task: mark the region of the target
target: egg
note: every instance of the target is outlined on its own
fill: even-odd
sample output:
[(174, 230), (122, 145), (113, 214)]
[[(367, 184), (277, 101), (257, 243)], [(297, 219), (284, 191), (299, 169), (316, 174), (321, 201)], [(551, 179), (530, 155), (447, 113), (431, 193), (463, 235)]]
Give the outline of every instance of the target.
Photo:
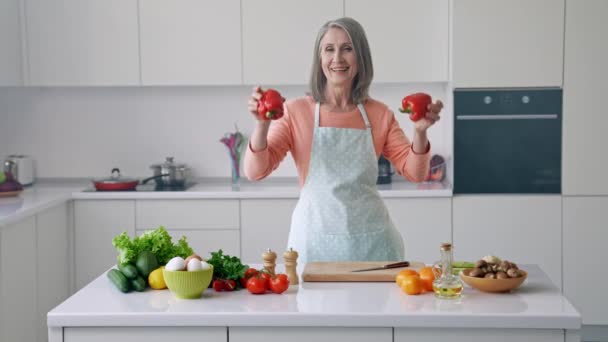
[(190, 261), (190, 260), (194, 258), (200, 260), (198, 261), (202, 261), (202, 259), (199, 255), (195, 254), (193, 254), (189, 256), (184, 260), (187, 266)]
[(211, 269), (211, 267), (206, 261), (202, 261), (200, 262), (201, 266), (201, 270), (207, 270)]
[(169, 271), (182, 271), (186, 269), (186, 265), (184, 259), (178, 256), (178, 257), (171, 258), (167, 264), (166, 263), (165, 269)]
[(197, 259), (193, 258), (191, 259), (190, 259), (186, 266), (187, 271), (197, 271), (201, 270), (201, 261)]

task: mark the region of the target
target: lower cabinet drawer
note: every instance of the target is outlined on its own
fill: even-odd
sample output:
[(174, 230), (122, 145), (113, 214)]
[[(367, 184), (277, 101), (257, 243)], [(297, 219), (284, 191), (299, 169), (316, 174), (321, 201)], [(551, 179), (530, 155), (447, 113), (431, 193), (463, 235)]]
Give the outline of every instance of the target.
[(64, 342), (105, 342), (109, 341), (116, 342), (165, 342), (169, 341), (190, 342), (227, 342), (227, 327), (107, 327), (74, 327), (74, 328), (64, 328)]
[(354, 328), (332, 327), (229, 327), (230, 342), (267, 342), (270, 335), (273, 339), (292, 342), (334, 342), (338, 341), (359, 342), (367, 342), (371, 341), (378, 342), (393, 342), (392, 328)]
[(239, 200), (220, 200), (216, 199), (208, 200), (203, 199), (183, 200), (137, 200), (135, 205), (136, 225), (138, 229), (155, 229), (162, 225), (167, 229), (239, 229), (240, 225), (239, 214)]
[[(188, 243), (195, 253), (206, 259), (210, 257), (210, 252), (222, 249), (225, 254), (240, 257), (240, 237), (239, 230), (168, 230), (168, 232), (171, 236), (174, 243), (175, 243), (183, 236), (185, 236)], [(146, 230), (137, 230), (136, 233), (138, 236), (144, 233)]]
[(564, 341), (564, 331), (560, 329), (490, 329), (468, 328), (395, 328), (394, 335), (394, 342), (411, 342), (409, 341), (424, 342), (446, 341), (455, 342), (488, 342), (486, 341), (499, 342), (526, 341), (533, 342), (560, 342)]

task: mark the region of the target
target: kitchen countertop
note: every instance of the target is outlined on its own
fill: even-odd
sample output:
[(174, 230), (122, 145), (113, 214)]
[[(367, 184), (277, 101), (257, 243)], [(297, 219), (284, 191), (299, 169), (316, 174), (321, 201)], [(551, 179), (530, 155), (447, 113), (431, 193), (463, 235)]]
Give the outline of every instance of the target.
[[(291, 286), (286, 293), (279, 295), (268, 293), (264, 295), (253, 295), (245, 290), (233, 292), (217, 292), (208, 288), (201, 299), (189, 300), (176, 299), (168, 290), (150, 290), (123, 294), (115, 288), (104, 273), (47, 314), (48, 327), (143, 326), (274, 326), (389, 327), (494, 328), (565, 329), (579, 330), (581, 326), (581, 316), (541, 269), (534, 265), (522, 265), (528, 272), (528, 278), (520, 288), (510, 294), (489, 294), (465, 287), (463, 298), (456, 300), (439, 300), (429, 293), (417, 296), (409, 296), (393, 283), (302, 283), (298, 286)], [(282, 265), (277, 265), (277, 272), (284, 269)]]
[[(244, 180), (237, 186), (232, 186), (229, 179), (205, 178), (194, 180), (196, 184), (185, 191), (133, 191), (111, 192), (95, 192), (92, 182), (87, 179), (40, 179), (34, 185), (26, 187), (22, 193), (15, 197), (0, 198), (0, 227), (10, 224), (54, 206), (72, 199), (252, 199), (275, 198), (298, 198), (300, 190), (296, 178), (272, 178), (258, 182), (251, 182)], [(396, 181), (391, 184), (377, 186), (382, 198), (418, 197), (452, 197), (451, 183), (423, 183), (417, 184), (404, 181)]]

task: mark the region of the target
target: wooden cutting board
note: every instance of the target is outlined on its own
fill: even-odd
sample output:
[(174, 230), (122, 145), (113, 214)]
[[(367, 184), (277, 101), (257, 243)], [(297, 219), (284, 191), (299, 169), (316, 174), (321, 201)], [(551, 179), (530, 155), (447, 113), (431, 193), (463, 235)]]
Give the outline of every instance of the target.
[(417, 270), (425, 266), (422, 262), (411, 261), (409, 267), (396, 268), (361, 272), (352, 272), (352, 270), (382, 266), (394, 262), (389, 261), (387, 262), (315, 262), (307, 263), (302, 274), (302, 280), (306, 282), (393, 282), (399, 271), (409, 268)]

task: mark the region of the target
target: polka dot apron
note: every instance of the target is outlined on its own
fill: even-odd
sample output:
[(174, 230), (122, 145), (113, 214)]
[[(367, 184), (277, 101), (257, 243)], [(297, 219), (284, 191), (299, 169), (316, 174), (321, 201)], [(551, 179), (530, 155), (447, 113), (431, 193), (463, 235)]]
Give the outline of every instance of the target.
[(292, 247), (299, 252), (301, 262), (324, 261), (388, 261), (403, 260), (403, 240), (390, 218), (383, 201), (379, 195), (376, 184), (378, 167), (369, 120), (364, 107), (359, 103), (358, 108), (366, 124), (366, 129), (319, 127), (320, 103), (315, 105), (315, 122), (308, 176), (302, 189), (298, 203), (293, 213), (288, 243), (288, 248)]

